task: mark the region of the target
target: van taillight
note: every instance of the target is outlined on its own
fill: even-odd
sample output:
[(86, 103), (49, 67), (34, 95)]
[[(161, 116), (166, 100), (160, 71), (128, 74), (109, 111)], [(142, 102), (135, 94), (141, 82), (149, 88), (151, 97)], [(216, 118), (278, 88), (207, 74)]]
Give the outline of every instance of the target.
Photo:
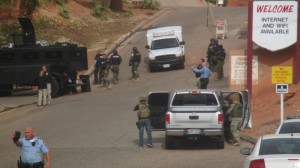
[(165, 123), (168, 124), (170, 123), (170, 116), (171, 115), (167, 114), (165, 116)]
[(223, 123), (223, 115), (222, 114), (218, 114), (218, 122), (219, 124)]
[(251, 161), (250, 166), (249, 168), (265, 168), (265, 164), (264, 159), (257, 159), (259, 160), (255, 160)]

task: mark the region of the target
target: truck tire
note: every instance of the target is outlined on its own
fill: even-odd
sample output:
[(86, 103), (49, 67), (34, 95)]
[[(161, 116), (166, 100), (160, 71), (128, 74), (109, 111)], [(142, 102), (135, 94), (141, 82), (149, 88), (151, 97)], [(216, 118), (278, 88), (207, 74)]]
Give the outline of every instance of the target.
[(223, 134), (222, 137), (221, 135), (217, 141), (216, 148), (219, 149), (224, 149), (225, 143), (225, 139)]
[(58, 82), (54, 77), (51, 82), (51, 96), (53, 97), (57, 97), (59, 92), (60, 87), (59, 86)]
[(182, 62), (181, 66), (180, 64), (180, 69), (184, 69), (185, 67), (184, 62)]
[(166, 135), (165, 138), (165, 145), (166, 149), (174, 149), (174, 138), (171, 137)]
[(155, 68), (151, 66), (149, 66), (149, 71), (151, 72), (155, 72)]

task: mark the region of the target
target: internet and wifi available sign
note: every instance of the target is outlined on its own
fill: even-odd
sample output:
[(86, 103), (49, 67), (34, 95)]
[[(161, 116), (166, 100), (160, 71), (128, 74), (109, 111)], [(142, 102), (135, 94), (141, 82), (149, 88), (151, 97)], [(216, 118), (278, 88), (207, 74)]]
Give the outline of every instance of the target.
[(253, 42), (262, 47), (272, 51), (283, 49), (290, 46), (295, 43), (296, 43), (297, 39), (297, 22), (298, 8), (297, 1), (253, 1)]

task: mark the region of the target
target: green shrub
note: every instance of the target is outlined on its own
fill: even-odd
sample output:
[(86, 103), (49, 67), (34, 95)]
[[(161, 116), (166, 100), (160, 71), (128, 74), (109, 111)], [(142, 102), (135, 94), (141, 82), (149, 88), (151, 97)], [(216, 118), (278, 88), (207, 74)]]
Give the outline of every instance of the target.
[(133, 15), (131, 14), (133, 14), (131, 10), (129, 10), (125, 12), (125, 16), (128, 17)]
[(145, 9), (149, 9), (158, 10), (160, 6), (160, 3), (158, 1), (154, 0), (143, 0), (142, 3), (142, 7)]
[(64, 8), (64, 6), (60, 6), (60, 10), (59, 15), (63, 17), (63, 18), (67, 18), (66, 19), (70, 17), (70, 15), (69, 11)]
[(47, 18), (40, 16), (42, 17), (37, 17), (34, 21), (34, 25), (36, 25), (36, 27), (43, 28), (41, 29), (46, 28), (47, 28), (52, 26), (50, 22)]
[(102, 19), (106, 19), (107, 17), (107, 13), (106, 15), (107, 9), (105, 7), (100, 4), (98, 4), (95, 6), (96, 7), (92, 9), (92, 12), (94, 16)]

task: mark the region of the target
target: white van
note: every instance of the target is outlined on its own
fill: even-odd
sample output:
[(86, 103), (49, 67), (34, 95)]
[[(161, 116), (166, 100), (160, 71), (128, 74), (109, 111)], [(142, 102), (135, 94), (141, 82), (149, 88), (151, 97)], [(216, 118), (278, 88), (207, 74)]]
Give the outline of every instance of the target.
[(149, 49), (149, 63), (148, 61), (150, 72), (152, 72), (158, 69), (164, 69), (176, 67), (182, 69), (184, 69), (185, 56), (184, 45), (185, 43), (182, 38), (182, 27), (180, 26), (170, 26), (166, 27), (162, 27), (148, 30), (146, 35), (147, 37), (147, 41), (148, 45), (146, 45), (146, 49)]

